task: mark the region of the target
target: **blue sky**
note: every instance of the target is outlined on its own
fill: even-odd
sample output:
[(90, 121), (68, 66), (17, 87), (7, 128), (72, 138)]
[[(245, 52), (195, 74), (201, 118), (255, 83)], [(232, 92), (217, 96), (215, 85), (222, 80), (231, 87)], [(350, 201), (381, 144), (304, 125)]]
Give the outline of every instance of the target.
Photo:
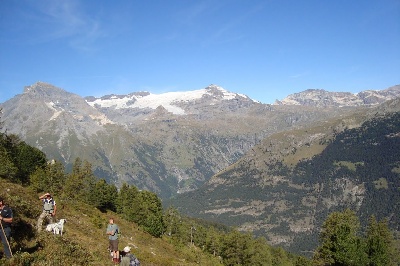
[(313, 88), (335, 91), (347, 91), (355, 93), (366, 89), (381, 90), (400, 83), (400, 0), (394, 0), (220, 0), (134, 0), (128, 1), (72, 0), (2, 0), (0, 4), (0, 103), (5, 101), (22, 92), (24, 87), (39, 81), (47, 82), (82, 96), (102, 96), (108, 94), (124, 94), (144, 90), (154, 93), (202, 89), (211, 84), (219, 85), (229, 91), (245, 94), (264, 103), (271, 103), (290, 94)]

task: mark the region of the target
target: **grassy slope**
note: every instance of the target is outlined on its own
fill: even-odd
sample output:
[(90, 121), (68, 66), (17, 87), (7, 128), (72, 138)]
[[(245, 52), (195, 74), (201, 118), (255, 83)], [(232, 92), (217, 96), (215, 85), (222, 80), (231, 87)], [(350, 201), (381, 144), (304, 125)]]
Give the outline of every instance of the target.
[(0, 178), (0, 196), (3, 196), (7, 204), (12, 207), (14, 214), (14, 234), (12, 242), (13, 259), (8, 261), (4, 258), (0, 260), (0, 265), (112, 265), (111, 258), (107, 250), (108, 241), (105, 231), (110, 216), (114, 217), (122, 232), (119, 247), (121, 251), (125, 245), (133, 246), (132, 251), (140, 260), (143, 265), (220, 265), (217, 259), (204, 254), (196, 247), (183, 247), (178, 249), (168, 242), (168, 239), (161, 239), (155, 238), (144, 232), (135, 224), (124, 220), (114, 213), (102, 213), (96, 209), (87, 205), (61, 201), (55, 196), (58, 208), (57, 213), (57, 219), (65, 218), (67, 222), (64, 228), (64, 236), (55, 236), (45, 231), (39, 234), (35, 232), (36, 221), (41, 211), (41, 205), (35, 193), (26, 188)]

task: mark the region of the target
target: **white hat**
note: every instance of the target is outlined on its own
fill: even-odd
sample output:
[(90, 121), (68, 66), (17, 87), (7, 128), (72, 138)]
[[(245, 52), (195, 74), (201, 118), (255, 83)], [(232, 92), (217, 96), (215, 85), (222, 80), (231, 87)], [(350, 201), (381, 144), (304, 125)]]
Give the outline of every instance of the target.
[(127, 253), (128, 252), (130, 252), (131, 248), (132, 247), (127, 246), (122, 250)]

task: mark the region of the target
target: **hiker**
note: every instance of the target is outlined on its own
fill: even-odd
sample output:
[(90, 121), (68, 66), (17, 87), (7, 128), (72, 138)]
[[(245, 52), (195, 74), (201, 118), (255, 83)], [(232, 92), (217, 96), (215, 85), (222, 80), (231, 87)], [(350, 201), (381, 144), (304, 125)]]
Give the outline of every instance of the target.
[(123, 250), (124, 255), (122, 257), (121, 261), (120, 266), (140, 266), (140, 263), (138, 259), (131, 253), (130, 254), (131, 248), (128, 246), (126, 246)]
[(13, 216), (12, 209), (8, 206), (5, 205), (3, 198), (0, 198), (0, 212), (1, 230), (0, 234), (1, 240), (3, 244), (3, 249), (6, 256), (9, 260), (12, 256), (11, 248), (10, 246), (11, 228), (11, 224), (13, 220)]
[(43, 219), (47, 218), (48, 223), (53, 223), (53, 218), (56, 214), (56, 203), (54, 199), (52, 197), (50, 193), (46, 193), (39, 197), (39, 200), (41, 200), (43, 204), (43, 210), (41, 214), (38, 219), (37, 225), (37, 229), (39, 233), (42, 229)]
[(109, 246), (111, 250), (113, 257), (113, 261), (116, 265), (117, 264), (119, 263), (119, 259), (118, 240), (118, 233), (119, 229), (118, 225), (114, 223), (114, 219), (112, 217), (109, 219), (109, 223), (107, 227), (106, 234), (108, 235), (109, 241)]

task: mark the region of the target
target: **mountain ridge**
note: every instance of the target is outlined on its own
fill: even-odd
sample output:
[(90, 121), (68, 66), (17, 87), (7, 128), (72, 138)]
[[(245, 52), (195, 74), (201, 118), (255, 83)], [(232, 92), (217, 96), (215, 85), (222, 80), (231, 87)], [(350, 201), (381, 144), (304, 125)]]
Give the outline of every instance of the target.
[[(277, 99), (272, 105), (316, 105), (317, 101), (323, 102), (325, 96), (326, 97), (330, 98), (330, 103), (335, 106), (368, 105), (376, 105), (385, 101), (396, 98), (400, 93), (400, 85), (394, 85), (388, 88), (379, 90), (365, 90), (357, 93), (330, 91), (323, 89), (307, 89), (303, 91), (291, 94), (280, 100)], [(146, 91), (139, 91), (126, 94), (109, 94), (98, 97), (92, 96), (78, 96), (85, 99), (88, 102), (92, 103), (99, 100), (110, 100), (113, 98), (120, 99), (134, 97), (141, 97), (149, 96), (162, 98), (168, 95), (185, 95), (196, 94), (201, 95), (208, 90), (210, 94), (214, 91), (221, 94), (225, 93), (230, 96), (234, 95), (250, 99), (253, 101), (262, 103), (256, 99), (251, 99), (246, 95), (239, 93), (230, 92), (219, 86), (214, 84), (211, 84), (203, 89), (188, 91), (166, 92), (167, 93), (156, 94)], [(24, 87), (23, 93), (26, 93), (33, 89), (34, 90), (40, 87), (53, 87), (65, 92), (65, 90), (56, 87), (46, 82), (39, 81), (31, 85)], [(350, 98), (342, 102), (340, 98), (347, 98)], [(332, 99), (340, 100), (338, 102), (334, 103)], [(307, 99), (312, 102), (303, 101)], [(325, 106), (327, 103), (325, 100)]]
[[(92, 97), (84, 98), (44, 82), (39, 82), (30, 86), (26, 86), (23, 93), (2, 104), (4, 125), (8, 132), (16, 134), (29, 143), (41, 149), (55, 159), (64, 162), (69, 168), (74, 158), (79, 157), (92, 161), (96, 175), (120, 186), (124, 182), (156, 192), (163, 198), (168, 198), (177, 194), (196, 189), (213, 175), (236, 161), (259, 142), (269, 135), (289, 129), (307, 126), (361, 109), (369, 108), (370, 105), (321, 108), (317, 106), (279, 105), (263, 104), (244, 95), (230, 92), (216, 85), (211, 85), (201, 90), (155, 95), (145, 92), (136, 92), (125, 95), (109, 95), (98, 98)], [(154, 101), (142, 101), (148, 97)]]
[(342, 107), (347, 106), (377, 105), (386, 101), (394, 99), (399, 96), (400, 92), (400, 85), (396, 85), (383, 90), (366, 90), (355, 94), (348, 92), (331, 92), (321, 89), (310, 89), (297, 93), (292, 94), (280, 101), (278, 99), (274, 104), (281, 105), (301, 105), (325, 107), (330, 106)]
[[(91, 163), (96, 176), (118, 186), (127, 183), (156, 193), (168, 204), (177, 199), (188, 206), (177, 206), (190, 210), (183, 213), (193, 216), (197, 213), (209, 219), (215, 219), (267, 237), (269, 242), (276, 245), (284, 245), (297, 252), (302, 248), (310, 250), (315, 249), (315, 236), (328, 212), (347, 206), (362, 209), (367, 213), (372, 211), (362, 205), (365, 199), (382, 198), (386, 205), (391, 206), (388, 196), (393, 195), (392, 190), (380, 190), (393, 183), (397, 186), (392, 177), (397, 173), (396, 166), (391, 170), (385, 163), (381, 162), (392, 181), (377, 178), (373, 180), (366, 179), (365, 172), (373, 172), (373, 168), (356, 173), (368, 181), (363, 184), (358, 177), (350, 177), (356, 171), (362, 171), (363, 162), (344, 158), (333, 161), (322, 159), (334, 142), (337, 148), (342, 144), (334, 140), (344, 132), (355, 132), (349, 138), (354, 140), (356, 135), (364, 136), (366, 130), (357, 132), (367, 120), (372, 126), (377, 123), (387, 115), (400, 112), (399, 85), (377, 93), (383, 96), (361, 103), (342, 95), (313, 90), (291, 97), (300, 103), (295, 105), (279, 104), (275, 105), (263, 104), (246, 97), (223, 90), (217, 86), (193, 93), (189, 101), (184, 98), (169, 98), (166, 105), (156, 101), (151, 106), (141, 105), (134, 107), (138, 101), (152, 94), (143, 92), (133, 93), (128, 96), (105, 96), (102, 101), (109, 101), (107, 105), (95, 104), (97, 98), (83, 98), (46, 83), (37, 83), (25, 88), (25, 92), (0, 105), (2, 109), (3, 129), (10, 133), (19, 135), (21, 139), (43, 151), (50, 158), (61, 162), (71, 169), (73, 160), (78, 157)], [(386, 130), (392, 138), (376, 139), (386, 147), (397, 147), (397, 132)], [(315, 173), (317, 169), (333, 177), (323, 180)], [(385, 206), (381, 206), (380, 218), (392, 214)], [(370, 153), (365, 153), (360, 144), (353, 148), (371, 159)], [(122, 101), (125, 108), (119, 108), (110, 101)], [(364, 141), (370, 151), (375, 148), (374, 143)], [(340, 179), (331, 173), (342, 173)], [(318, 165), (325, 165), (328, 172)], [(328, 158), (341, 153), (337, 151)], [(399, 123), (392, 123), (394, 129)], [(373, 132), (367, 137), (373, 139)], [(389, 99), (379, 104), (382, 99)]]

